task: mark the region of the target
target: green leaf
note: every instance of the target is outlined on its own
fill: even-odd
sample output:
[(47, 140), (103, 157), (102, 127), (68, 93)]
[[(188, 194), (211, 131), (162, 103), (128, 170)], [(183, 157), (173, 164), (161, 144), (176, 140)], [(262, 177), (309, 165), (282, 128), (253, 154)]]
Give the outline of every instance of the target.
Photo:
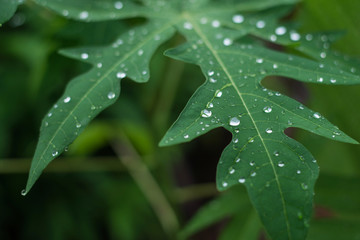
[[(313, 205), (314, 186), (319, 170), (314, 157), (301, 144), (285, 135), (284, 130), (290, 127), (301, 128), (327, 138), (349, 143), (357, 143), (322, 116), (287, 96), (263, 87), (261, 83), (264, 78), (271, 76), (289, 77), (303, 82), (332, 85), (360, 83), (360, 77), (354, 74), (356, 68), (349, 57), (342, 58), (338, 53), (332, 53), (329, 49), (332, 35), (301, 35), (289, 25), (278, 25), (278, 20), (290, 11), (289, 5), (297, 2), (292, 0), (216, 1), (196, 0), (180, 1), (147, 0), (141, 1), (81, 1), (59, 0), (55, 1), (37, 0), (41, 4), (71, 18), (86, 21), (95, 21), (134, 17), (144, 17), (150, 19), (146, 24), (129, 30), (109, 47), (80, 48), (62, 51), (66, 55), (93, 64), (92, 70), (72, 80), (67, 87), (64, 94), (43, 119), (39, 141), (32, 164), (25, 194), (28, 192), (45, 167), (68, 146), (94, 117), (116, 100), (120, 93), (119, 81), (126, 76), (137, 82), (146, 82), (149, 77), (148, 63), (152, 54), (159, 45), (171, 37), (176, 28), (186, 39), (185, 43), (164, 53), (175, 59), (198, 65), (206, 77), (206, 81), (196, 91), (177, 120), (160, 142), (161, 147), (186, 142), (221, 126), (233, 134), (233, 138), (222, 154), (218, 166), (216, 180), (218, 189), (223, 190), (240, 183), (245, 185), (251, 201), (271, 238), (278, 240), (302, 240), (306, 238)], [(291, 48), (295, 54), (288, 54), (268, 48), (268, 41)]]
[(9, 20), (14, 14), (20, 2), (20, 0), (0, 0), (0, 27), (1, 25), (1, 24)]
[(75, 140), (89, 122), (105, 108), (114, 103), (119, 96), (120, 92), (120, 87), (119, 83), (123, 78), (128, 77), (137, 82), (146, 82), (149, 77), (149, 71), (148, 67), (151, 56), (158, 46), (172, 36), (174, 31), (171, 22), (167, 23), (157, 21), (153, 21), (144, 25), (126, 32), (117, 39), (112, 46), (100, 48), (96, 47), (90, 48), (81, 48), (61, 51), (62, 54), (90, 63), (95, 66), (90, 71), (76, 78), (69, 83), (63, 95), (50, 110), (43, 120), (40, 132), (40, 138), (31, 166), (29, 177), (26, 188), (23, 194), (26, 194), (31, 188), (47, 164), (63, 152), (65, 148)]

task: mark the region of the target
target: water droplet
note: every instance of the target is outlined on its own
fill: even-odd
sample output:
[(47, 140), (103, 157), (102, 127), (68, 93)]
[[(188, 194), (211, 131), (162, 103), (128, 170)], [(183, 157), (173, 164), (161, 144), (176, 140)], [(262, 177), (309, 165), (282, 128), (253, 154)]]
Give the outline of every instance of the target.
[(214, 75), (214, 71), (208, 71), (207, 75), (208, 73), (208, 76), (213, 76)]
[(284, 162), (280, 161), (279, 163), (278, 161), (278, 167), (284, 167), (285, 166)]
[(102, 68), (102, 63), (97, 63), (97, 68)]
[(301, 37), (299, 33), (293, 31), (293, 32), (290, 33), (290, 38), (292, 41), (296, 41), (300, 40)]
[(24, 196), (27, 194), (26, 190), (24, 189), (21, 191), (21, 195)]
[(313, 117), (317, 119), (321, 118), (321, 115), (317, 112), (316, 111), (313, 115)]
[(263, 111), (266, 113), (270, 113), (272, 110), (273, 109), (269, 106), (267, 106), (263, 108)]
[(298, 109), (299, 108), (301, 111), (302, 109), (303, 111), (304, 107), (303, 105), (299, 105)]
[(256, 62), (261, 64), (262, 62), (263, 64), (263, 59), (262, 58), (258, 58), (257, 60), (256, 58)]
[(213, 20), (211, 24), (214, 28), (216, 28), (220, 27), (220, 22), (217, 20)]
[(320, 55), (320, 57), (324, 59), (325, 57), (326, 59), (326, 53), (325, 52), (321, 52)]
[(235, 14), (232, 18), (232, 21), (235, 23), (241, 23), (245, 20), (243, 16), (244, 15), (238, 14), (236, 16)]
[(114, 3), (114, 7), (119, 10), (123, 8), (123, 3), (120, 1), (118, 1)]
[(276, 151), (272, 154), (274, 154), (275, 157), (276, 155), (276, 157), (280, 155), (278, 151)]
[(271, 35), (270, 38), (271, 41), (275, 42), (277, 39), (276, 35)]
[(332, 83), (336, 83), (337, 80), (335, 79), (330, 79), (331, 84)]
[(237, 163), (241, 161), (240, 157), (239, 159), (238, 157), (235, 161), (236, 163), (237, 161)]
[(118, 72), (116, 75), (116, 76), (118, 79), (122, 79), (126, 77), (126, 73), (122, 72)]
[(76, 126), (76, 128), (80, 128), (82, 125), (79, 123), (77, 123)]
[(62, 101), (65, 103), (69, 103), (71, 101), (71, 97), (67, 96), (69, 97), (67, 97)]
[(218, 81), (216, 79), (212, 78), (211, 78), (208, 80), (212, 83), (216, 83)]
[(264, 131), (267, 131), (265, 132), (269, 134), (273, 132), (274, 131), (270, 128), (268, 128)]
[(188, 30), (189, 30), (193, 29), (193, 27), (191, 23), (189, 22), (185, 22), (183, 25), (184, 28)]
[(255, 161), (250, 161), (249, 164), (250, 166), (254, 166), (255, 165)]
[(278, 67), (278, 65), (277, 64), (273, 64), (273, 69), (277, 69)]
[(301, 174), (301, 170), (297, 170), (296, 172), (297, 174)]
[(114, 92), (109, 92), (107, 95), (108, 99), (114, 99), (116, 95)]
[(234, 42), (229, 38), (225, 38), (223, 41), (224, 46), (229, 46)]
[(229, 125), (232, 126), (239, 126), (240, 122), (240, 120), (236, 117), (234, 117), (229, 120)]
[(49, 117), (53, 116), (52, 115), (52, 113), (50, 112), (46, 115)]
[(235, 173), (235, 169), (231, 167), (229, 169), (229, 174), (231, 174)]
[(54, 157), (58, 155), (58, 151), (53, 151), (52, 154), (53, 158)]
[(213, 108), (214, 104), (213, 106), (213, 103), (209, 102), (207, 105), (208, 108)]
[(308, 185), (304, 184), (306, 183), (301, 183), (301, 186), (303, 190), (307, 190), (308, 189)]
[(88, 59), (89, 55), (86, 53), (82, 53), (81, 56), (82, 59)]
[(261, 29), (265, 27), (266, 23), (266, 22), (262, 20), (258, 20), (260, 21), (257, 21), (256, 26), (257, 28)]
[(80, 11), (79, 17), (80, 19), (84, 19), (88, 18), (89, 14), (87, 11), (82, 11), (81, 13)]
[(236, 138), (235, 139), (234, 138), (232, 142), (234, 143), (237, 143), (238, 141), (238, 139)]
[(276, 35), (279, 35), (280, 36), (285, 34), (287, 30), (286, 27), (282, 26), (280, 26), (276, 28), (275, 31)]
[(240, 183), (245, 183), (246, 179), (242, 177), (243, 178), (241, 178), (237, 181)]
[(255, 177), (256, 176), (256, 172), (254, 171), (252, 171), (250, 175), (251, 177)]
[(321, 82), (323, 82), (323, 78), (321, 77), (320, 76), (317, 80), (317, 82), (323, 83)]
[(205, 109), (203, 111), (202, 109), (201, 116), (205, 118), (211, 117), (212, 113), (212, 111)]
[(222, 185), (223, 187), (227, 187), (228, 185), (228, 183), (227, 182), (223, 182)]
[(307, 34), (305, 37), (307, 41), (311, 41), (313, 39), (313, 35), (311, 34)]
[(215, 93), (215, 96), (219, 98), (222, 96), (222, 91), (221, 90), (217, 90)]

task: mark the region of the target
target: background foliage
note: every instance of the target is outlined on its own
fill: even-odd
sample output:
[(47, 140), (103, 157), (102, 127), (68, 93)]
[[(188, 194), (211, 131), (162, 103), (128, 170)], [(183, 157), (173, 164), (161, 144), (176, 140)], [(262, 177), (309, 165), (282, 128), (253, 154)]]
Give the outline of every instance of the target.
[[(229, 134), (219, 129), (189, 144), (165, 149), (158, 148), (157, 144), (166, 130), (175, 119), (196, 87), (202, 83), (203, 78), (196, 67), (163, 58), (161, 53), (169, 46), (162, 46), (153, 59), (151, 69), (153, 75), (149, 83), (140, 85), (127, 81), (123, 81), (121, 99), (98, 117), (58, 161), (51, 164), (47, 172), (28, 197), (24, 198), (20, 196), (37, 139), (40, 122), (44, 114), (62, 93), (67, 81), (88, 69), (87, 65), (62, 57), (56, 52), (59, 48), (110, 43), (124, 24), (135, 24), (130, 21), (123, 23), (116, 22), (82, 23), (66, 20), (41, 7), (28, 2), (20, 6), (16, 14), (0, 30), (0, 173), (0, 209), (0, 239), (169, 239), (144, 195), (114, 155), (109, 143), (114, 136), (119, 136), (122, 140), (131, 144), (142, 157), (158, 181), (174, 208), (182, 226), (195, 214), (194, 218), (181, 234), (184, 238), (211, 223), (219, 222), (216, 227), (208, 228), (193, 236), (193, 239), (214, 239), (222, 231), (221, 239), (257, 239), (266, 237), (242, 187), (241, 186), (212, 200), (217, 194), (214, 185), (216, 164), (222, 149), (230, 140)], [(312, 152), (321, 167), (320, 177), (315, 190), (315, 212), (308, 239), (360, 239), (360, 231), (356, 228), (360, 223), (360, 197), (358, 193), (360, 178), (359, 147), (332, 141), (295, 129), (292, 134)], [(346, 29), (345, 37), (336, 45), (339, 50), (358, 56), (360, 36), (356, 24), (360, 7), (355, 1), (336, 1), (308, 0), (299, 5), (292, 18), (301, 20), (303, 31)], [(297, 98), (311, 108), (322, 113), (336, 125), (356, 139), (360, 139), (358, 124), (359, 114), (351, 103), (359, 102), (359, 87), (300, 85), (292, 82), (285, 84), (287, 93)], [(243, 199), (238, 204), (238, 209), (226, 209), (234, 199)], [(173, 77), (175, 71), (180, 77), (168, 87), (166, 79)], [(206, 205), (196, 215), (195, 211), (202, 205)], [(186, 84), (182, 84), (181, 79), (186, 79)], [(201, 164), (206, 161), (207, 169)]]

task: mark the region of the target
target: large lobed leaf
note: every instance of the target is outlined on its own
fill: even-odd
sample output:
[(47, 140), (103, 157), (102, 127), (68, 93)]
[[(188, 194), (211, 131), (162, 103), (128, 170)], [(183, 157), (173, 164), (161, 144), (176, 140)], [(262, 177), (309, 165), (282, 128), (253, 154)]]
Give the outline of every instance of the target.
[[(310, 83), (329, 84), (360, 84), (360, 77), (353, 74), (354, 67), (330, 52), (323, 36), (302, 36), (288, 26), (279, 26), (276, 20), (288, 12), (288, 7), (273, 8), (277, 6), (297, 2), (288, 0), (278, 1), (267, 0), (247, 1), (179, 1), (145, 0), (137, 3), (130, 1), (60, 1), (35, 0), (70, 18), (89, 21), (134, 17), (146, 17), (154, 20), (123, 34), (112, 46), (101, 48), (84, 48), (62, 51), (65, 55), (94, 64), (92, 70), (71, 81), (63, 95), (45, 117), (42, 124), (39, 141), (32, 164), (25, 194), (29, 191), (45, 167), (65, 149), (94, 117), (116, 100), (120, 93), (120, 80), (126, 76), (138, 82), (146, 82), (149, 76), (148, 64), (152, 54), (158, 46), (173, 35), (175, 28), (188, 40), (185, 44), (167, 51), (166, 55), (179, 60), (199, 65), (206, 79), (191, 98), (178, 119), (159, 143), (163, 146), (187, 142), (215, 128), (222, 127), (234, 134), (232, 140), (225, 149), (218, 164), (216, 181), (219, 191), (240, 183), (245, 185), (251, 200), (270, 236), (274, 239), (305, 239), (311, 215), (315, 181), (318, 175), (318, 166), (313, 156), (299, 143), (284, 134), (284, 130), (289, 127), (301, 128), (328, 138), (350, 143), (357, 143), (320, 115), (281, 93), (262, 87), (261, 82), (266, 76), (283, 76)], [(266, 48), (255, 38), (250, 38), (249, 34), (296, 49), (309, 58), (282, 53)], [(316, 48), (319, 43), (323, 44), (321, 49)]]

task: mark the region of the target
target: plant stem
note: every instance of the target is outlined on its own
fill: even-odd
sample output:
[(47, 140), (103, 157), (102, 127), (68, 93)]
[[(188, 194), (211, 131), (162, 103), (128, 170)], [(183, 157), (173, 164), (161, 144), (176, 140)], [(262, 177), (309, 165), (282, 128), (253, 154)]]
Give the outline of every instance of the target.
[(118, 140), (112, 142), (112, 146), (115, 152), (120, 160), (127, 169), (130, 174), (141, 190), (149, 202), (158, 218), (164, 230), (170, 237), (174, 237), (177, 232), (179, 228), (179, 224), (175, 213), (158, 184), (147, 167), (143, 162), (141, 158), (134, 148), (130, 141), (128, 140), (126, 136), (123, 136), (122, 141)]

